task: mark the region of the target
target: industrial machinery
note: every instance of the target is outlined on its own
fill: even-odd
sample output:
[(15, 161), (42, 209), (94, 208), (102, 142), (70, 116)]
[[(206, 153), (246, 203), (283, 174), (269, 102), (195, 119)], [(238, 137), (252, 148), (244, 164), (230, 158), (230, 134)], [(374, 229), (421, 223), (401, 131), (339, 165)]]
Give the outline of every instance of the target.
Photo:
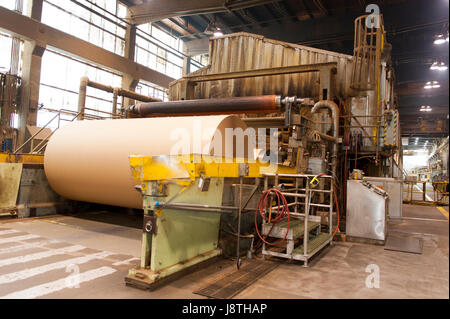
[[(219, 245), (222, 226), (233, 221), (237, 229), (236, 237), (237, 267), (241, 264), (241, 237), (241, 231), (253, 225), (265, 244), (278, 246), (284, 241), (288, 248), (286, 254), (278, 254), (263, 247), (263, 255), (270, 255), (305, 261), (305, 266), (308, 259), (332, 240), (332, 221), (330, 208), (325, 232), (321, 235), (321, 217), (310, 215), (307, 208), (311, 203), (311, 185), (320, 185), (326, 179), (333, 179), (328, 175), (317, 176), (296, 173), (296, 169), (280, 165), (240, 159), (227, 160), (199, 154), (187, 154), (174, 156), (130, 156), (130, 163), (134, 180), (139, 184), (135, 187), (141, 191), (143, 198), (144, 218), (141, 263), (139, 269), (131, 269), (125, 281), (132, 286), (150, 288), (170, 275), (221, 254), (225, 244)], [(261, 191), (263, 194), (258, 204), (265, 202), (267, 219), (260, 217), (252, 203), (252, 198), (261, 196)], [(296, 186), (278, 191), (279, 181), (288, 179), (293, 180)], [(277, 193), (280, 198), (284, 198), (283, 203), (274, 204), (266, 199), (271, 196), (271, 192)], [(248, 214), (254, 215), (254, 224), (245, 224), (241, 219)], [(286, 219), (282, 218), (275, 211), (286, 211)], [(277, 242), (269, 241), (269, 237), (282, 238)], [(301, 237), (301, 243), (293, 242)], [(296, 199), (288, 202), (285, 198)], [(229, 228), (235, 228), (232, 224)]]
[[(385, 40), (383, 27), (368, 30), (365, 23), (366, 15), (356, 20), (355, 51), (353, 56), (268, 39), (243, 32), (210, 39), (209, 65), (170, 84), (168, 103), (90, 81), (84, 77), (81, 82), (78, 109), (73, 121), (55, 131), (45, 148), (44, 165), (49, 184), (60, 196), (72, 200), (112, 205), (143, 210), (143, 230), (140, 268), (131, 269), (126, 279), (127, 284), (151, 289), (164, 281), (218, 255), (235, 256), (238, 269), (245, 253), (252, 256), (261, 250), (263, 258), (276, 257), (302, 261), (306, 267), (309, 259), (332, 242), (333, 237), (345, 230), (356, 236), (371, 236), (376, 239), (384, 240), (388, 210), (387, 192), (360, 180), (348, 180), (349, 170), (358, 169), (369, 176), (395, 178), (401, 178), (401, 148), (398, 119), (393, 90), (394, 74), (390, 60), (390, 46)], [(85, 105), (87, 85), (113, 93), (113, 120), (93, 121)], [(355, 202), (365, 195), (374, 205), (361, 212)], [(350, 221), (357, 220), (374, 234), (358, 234)], [(118, 108), (118, 95), (137, 101)], [(344, 215), (339, 212), (347, 212), (347, 226)]]
[(361, 180), (347, 180), (347, 209), (346, 232), (346, 236), (351, 237), (357, 240), (370, 240), (376, 243), (384, 244), (387, 234), (388, 203), (389, 195), (383, 190), (367, 181)]
[(389, 219), (398, 220), (402, 220), (403, 186), (403, 182), (399, 180), (394, 178), (382, 177), (365, 177), (364, 179), (368, 182), (372, 183), (375, 186), (382, 189), (387, 193), (389, 197), (388, 208), (389, 213), (388, 215)]

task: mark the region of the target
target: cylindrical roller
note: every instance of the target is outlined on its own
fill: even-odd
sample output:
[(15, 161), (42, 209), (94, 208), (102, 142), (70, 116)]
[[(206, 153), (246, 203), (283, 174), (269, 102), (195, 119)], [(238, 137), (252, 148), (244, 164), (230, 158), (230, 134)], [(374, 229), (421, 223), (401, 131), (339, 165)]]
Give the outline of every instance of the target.
[[(236, 116), (204, 116), (196, 117), (129, 119), (86, 121), (72, 122), (57, 130), (51, 138), (46, 148), (44, 159), (44, 166), (46, 175), (51, 187), (59, 194), (67, 199), (133, 208), (142, 208), (142, 201), (141, 194), (133, 188), (139, 182), (132, 180), (129, 159), (129, 155), (171, 155), (184, 153), (211, 154), (216, 148), (215, 134), (218, 130), (224, 139), (226, 128), (238, 128), (246, 129), (245, 123)], [(222, 151), (227, 147), (233, 149), (235, 141), (221, 141)]]
[(278, 112), (281, 104), (281, 97), (276, 95), (267, 95), (265, 96), (235, 97), (230, 98), (212, 99), (185, 100), (177, 101), (141, 103), (130, 107), (130, 111), (143, 117), (177, 116), (196, 115), (229, 114), (252, 113), (271, 113)]

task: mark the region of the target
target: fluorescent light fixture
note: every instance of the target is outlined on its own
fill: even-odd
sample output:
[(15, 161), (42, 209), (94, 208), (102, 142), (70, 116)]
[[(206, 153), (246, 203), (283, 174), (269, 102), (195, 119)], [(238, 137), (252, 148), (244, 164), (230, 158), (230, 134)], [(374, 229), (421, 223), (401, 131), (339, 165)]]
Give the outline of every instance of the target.
[(446, 68), (448, 68), (444, 62), (440, 62), (436, 61), (431, 65), (430, 69), (433, 70), (444, 71), (448, 69)]
[(437, 81), (429, 81), (425, 83), (424, 89), (426, 89), (439, 88), (440, 86), (439, 82)]
[(440, 35), (436, 35), (434, 39), (434, 44), (438, 45), (443, 44), (448, 41), (446, 39), (443, 34), (438, 34)]
[(219, 27), (217, 27), (213, 34), (215, 36), (213, 37), (218, 37), (223, 36), (223, 33)]
[(212, 35), (215, 37), (219, 37), (224, 35), (224, 34), (221, 29), (215, 21), (211, 21), (206, 28), (204, 32), (205, 34)]
[(421, 112), (431, 112), (432, 110), (433, 109), (429, 106), (421, 106), (420, 109)]

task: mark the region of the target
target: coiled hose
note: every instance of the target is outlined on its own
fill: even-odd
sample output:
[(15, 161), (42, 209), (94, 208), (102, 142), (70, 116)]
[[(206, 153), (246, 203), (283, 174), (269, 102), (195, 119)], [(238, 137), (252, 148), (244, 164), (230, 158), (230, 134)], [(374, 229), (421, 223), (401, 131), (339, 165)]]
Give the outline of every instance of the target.
[[(257, 209), (255, 213), (255, 227), (257, 234), (261, 241), (267, 244), (272, 246), (276, 246), (284, 242), (289, 232), (290, 215), (289, 208), (287, 201), (285, 197), (279, 190), (275, 188), (271, 188), (263, 193), (258, 202)], [(274, 225), (282, 221), (286, 217), (288, 218), (287, 223), (287, 229), (285, 235), (282, 239), (275, 243), (271, 243), (266, 240), (272, 230)], [(274, 218), (270, 218), (270, 216), (266, 216), (265, 212), (268, 207), (268, 199), (271, 194), (277, 194), (277, 210)], [(269, 222), (269, 218), (272, 225), (267, 236), (265, 237), (262, 236), (259, 231), (257, 220), (258, 212), (264, 222)], [(336, 206), (337, 216), (337, 225), (331, 237), (334, 238), (339, 228), (340, 216), (339, 205), (336, 193), (337, 189), (336, 185), (333, 182), (333, 189), (334, 187), (333, 195)], [(315, 177), (317, 177), (325, 174), (321, 174)], [(280, 205), (282, 208), (280, 211)]]
[[(284, 242), (288, 234), (289, 230), (290, 216), (289, 207), (287, 201), (285, 197), (279, 190), (275, 188), (271, 188), (264, 192), (260, 198), (258, 202), (257, 209), (255, 213), (255, 225), (256, 231), (260, 239), (265, 243), (272, 246), (276, 246)], [(282, 221), (287, 216), (287, 229), (284, 238), (275, 243), (271, 243), (266, 240), (272, 230), (274, 225)], [(272, 223), (272, 227), (269, 232), (269, 233), (265, 238), (260, 234), (258, 226), (257, 219), (258, 214), (260, 215), (264, 222), (268, 222)], [(272, 219), (272, 211), (271, 213), (272, 202), (268, 203), (268, 200), (271, 194), (275, 194), (277, 198), (277, 209), (274, 217)], [(265, 212), (269, 208), (270, 211), (269, 216), (266, 216)]]

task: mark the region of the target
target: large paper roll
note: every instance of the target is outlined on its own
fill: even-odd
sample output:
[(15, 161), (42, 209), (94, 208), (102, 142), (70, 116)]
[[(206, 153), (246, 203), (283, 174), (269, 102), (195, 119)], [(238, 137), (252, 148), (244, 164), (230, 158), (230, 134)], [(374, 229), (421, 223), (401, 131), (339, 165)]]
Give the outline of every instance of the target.
[[(225, 135), (226, 128), (239, 128), (246, 129), (245, 123), (236, 116), (202, 116), (200, 117), (186, 117), (77, 121), (66, 125), (55, 132), (47, 145), (44, 158), (45, 173), (52, 188), (59, 194), (67, 199), (133, 208), (142, 208), (142, 200), (141, 195), (134, 187), (137, 182), (132, 180), (128, 157), (132, 155), (147, 155), (151, 156), (190, 153), (212, 154), (214, 148), (222, 147), (222, 153), (233, 141), (225, 141)], [(217, 131), (221, 133), (222, 141), (218, 145)]]

